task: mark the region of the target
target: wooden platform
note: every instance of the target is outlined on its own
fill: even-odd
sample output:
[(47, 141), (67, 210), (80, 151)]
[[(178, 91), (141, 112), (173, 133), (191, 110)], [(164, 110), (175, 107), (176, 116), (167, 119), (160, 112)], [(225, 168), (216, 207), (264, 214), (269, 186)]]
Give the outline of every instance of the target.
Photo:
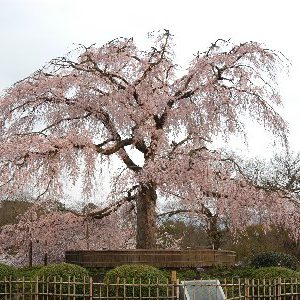
[(236, 255), (233, 251), (216, 250), (208, 249), (169, 250), (162, 249), (160, 250), (142, 250), (113, 250), (91, 251), (66, 251), (65, 255), (65, 259), (67, 263), (77, 264), (84, 267), (109, 268), (118, 266), (124, 264), (148, 264), (156, 267), (175, 268), (199, 267), (220, 266), (230, 266), (234, 264)]

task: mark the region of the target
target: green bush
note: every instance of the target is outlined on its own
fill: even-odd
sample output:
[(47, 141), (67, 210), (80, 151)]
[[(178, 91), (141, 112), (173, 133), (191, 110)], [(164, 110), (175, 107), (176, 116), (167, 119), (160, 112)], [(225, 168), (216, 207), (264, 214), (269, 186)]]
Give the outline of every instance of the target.
[(263, 267), (265, 268), (254, 269), (252, 272), (251, 277), (257, 279), (265, 278), (269, 279), (274, 278), (296, 278), (300, 279), (300, 272), (290, 269), (281, 267)]
[(246, 267), (231, 267), (229, 268), (216, 268), (208, 270), (202, 277), (204, 279), (209, 278), (213, 279), (214, 278), (222, 279), (239, 278), (258, 279), (265, 278), (300, 278), (300, 272), (291, 269), (280, 267), (264, 267), (260, 268)]
[(13, 267), (0, 263), (0, 278), (1, 280), (5, 278), (6, 277), (15, 276), (16, 272), (16, 269)]
[(37, 272), (44, 266), (38, 265), (40, 266), (25, 267), (21, 267), (17, 269), (16, 273), (18, 278), (22, 278), (24, 277), (26, 279), (36, 278), (37, 274)]
[(191, 280), (195, 279), (199, 277), (197, 271), (194, 269), (178, 269), (172, 268), (171, 270), (169, 269), (159, 269), (168, 280), (170, 282), (172, 278), (172, 271), (176, 271), (176, 276), (180, 281), (185, 280)]
[(0, 263), (0, 293), (3, 293), (5, 290), (5, 285), (4, 281), (6, 279), (4, 278), (9, 279), (10, 276), (15, 277), (16, 271), (17, 270), (13, 267)]
[[(69, 289), (71, 286), (70, 290), (71, 294), (82, 294), (84, 290), (89, 290), (88, 281), (89, 272), (86, 269), (77, 265), (71, 264), (64, 263), (60, 264), (52, 264), (41, 268), (36, 271), (34, 275), (35, 279), (38, 275), (39, 279), (43, 278), (49, 282), (49, 292), (59, 294), (61, 293), (65, 295), (68, 294)], [(63, 281), (61, 283), (54, 283), (54, 276), (57, 282)], [(83, 281), (86, 276), (86, 283), (84, 286)], [(76, 285), (72, 284), (75, 278), (76, 281)], [(72, 285), (68, 284), (70, 279), (71, 284)], [(42, 283), (40, 288), (43, 289)], [(83, 283), (81, 284), (77, 284), (78, 283)]]
[[(130, 265), (123, 265), (111, 270), (107, 272), (105, 276), (104, 281), (107, 285), (103, 292), (105, 297), (107, 295), (113, 297), (122, 296), (126, 295), (126, 297), (149, 297), (147, 296), (156, 297), (158, 293), (161, 296), (167, 296), (167, 287), (162, 285), (164, 285), (167, 283), (167, 278), (164, 273), (164, 272), (154, 267), (146, 265), (141, 265), (134, 264)], [(123, 286), (124, 283), (132, 284), (133, 283), (137, 284), (136, 288)]]
[(283, 253), (275, 252), (263, 252), (253, 256), (250, 260), (250, 266), (252, 266), (256, 268), (265, 267), (284, 267), (292, 269), (296, 269), (297, 267), (298, 262), (297, 258), (291, 255)]
[(242, 267), (238, 266), (240, 267), (215, 267), (208, 270), (203, 274), (202, 273), (200, 277), (204, 279), (213, 278), (219, 278), (217, 279), (224, 278), (228, 278), (226, 279), (233, 278), (250, 278), (252, 277), (252, 273), (254, 269), (253, 267)]
[(62, 264), (53, 264), (46, 266), (43, 267), (37, 270), (38, 271), (34, 274), (37, 276), (42, 277), (48, 278), (46, 277), (53, 278), (55, 275), (57, 278), (62, 276), (63, 280), (68, 280), (69, 276), (72, 280), (74, 276), (78, 281), (83, 280), (84, 277), (89, 275), (88, 271), (84, 268), (80, 266), (72, 264), (64, 263), (60, 263)]
[[(297, 286), (296, 282), (300, 280), (300, 273), (294, 270), (286, 268), (278, 267), (266, 267), (262, 268), (254, 269), (252, 273), (252, 282), (254, 285), (254, 288), (250, 288), (253, 295), (257, 295), (258, 293), (261, 295), (266, 292), (269, 296), (276, 293), (279, 293), (278, 288), (279, 288), (278, 284), (279, 280), (284, 284), (280, 285), (281, 289), (280, 293), (283, 293), (283, 298), (287, 300), (295, 299), (294, 296), (289, 295), (292, 291), (291, 284), (293, 284), (293, 289), (294, 293)], [(255, 286), (255, 285), (260, 284), (260, 287)], [(263, 285), (264, 282), (265, 288)]]
[(196, 270), (192, 269), (184, 269), (180, 270), (177, 270), (177, 277), (180, 281), (185, 280), (192, 280), (196, 278), (197, 278), (198, 275), (197, 274)]
[[(257, 295), (266, 295), (265, 299), (274, 299), (273, 295), (277, 290), (278, 278), (281, 278), (281, 282), (287, 283), (282, 285), (281, 293), (285, 294), (291, 293), (291, 283), (294, 283), (294, 293), (295, 291), (295, 285), (296, 279), (300, 280), (300, 273), (294, 270), (280, 267), (253, 268), (249, 267), (234, 267), (226, 268), (214, 268), (209, 270), (201, 277), (204, 279), (219, 279), (222, 284), (227, 284), (226, 292), (229, 296), (239, 298), (240, 293), (244, 294), (244, 288), (239, 287), (239, 283), (245, 283), (248, 278), (248, 284), (250, 284), (249, 293), (250, 298), (257, 299)], [(293, 298), (286, 295), (282, 298), (288, 300)], [(237, 285), (229, 286), (231, 282)]]
[(88, 267), (86, 268), (89, 274), (93, 279), (94, 281), (103, 282), (105, 275), (111, 268), (100, 268), (92, 267)]

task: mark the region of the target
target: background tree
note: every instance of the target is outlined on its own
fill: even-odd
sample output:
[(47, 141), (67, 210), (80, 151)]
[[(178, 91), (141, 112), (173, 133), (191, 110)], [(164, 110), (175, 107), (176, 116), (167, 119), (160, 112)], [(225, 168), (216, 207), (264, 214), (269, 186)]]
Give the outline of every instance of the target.
[(160, 224), (158, 228), (158, 240), (162, 248), (184, 249), (191, 248), (207, 248), (210, 246), (210, 242), (207, 237), (204, 227), (197, 218), (193, 220), (185, 218), (177, 218), (179, 217), (171, 219), (160, 220)]
[[(198, 222), (200, 227), (197, 231), (203, 231), (205, 236), (201, 245), (205, 245), (214, 249), (219, 249), (221, 245), (224, 234), (228, 229), (227, 225), (225, 221), (228, 216), (225, 214), (219, 215), (217, 206), (215, 205), (218, 200), (218, 195), (201, 201), (186, 201), (186, 199), (180, 197), (180, 195), (176, 195), (177, 201), (167, 205), (163, 208), (164, 212), (158, 214), (158, 218), (164, 220), (170, 221), (172, 225), (172, 217), (183, 219), (183, 224), (188, 223), (194, 220)], [(179, 206), (179, 209), (175, 208)], [(192, 228), (196, 226), (192, 226)]]
[[(113, 211), (129, 201), (134, 201), (136, 206), (137, 248), (152, 248), (156, 246), (156, 213), (157, 197), (174, 200), (174, 194), (179, 194), (185, 202), (201, 204), (208, 199), (214, 203), (219, 215), (230, 212), (231, 225), (236, 227), (243, 226), (255, 207), (269, 207), (271, 202), (275, 211), (270, 215), (271, 221), (278, 214), (290, 213), (277, 194), (266, 193), (247, 184), (241, 176), (232, 172), (231, 162), (224, 160), (218, 152), (214, 151), (211, 143), (217, 134), (226, 138), (231, 134), (245, 134), (243, 122), (248, 115), (284, 141), (286, 132), (286, 125), (273, 106), (282, 103), (276, 89), (275, 74), (283, 62), (278, 54), (254, 42), (233, 45), (229, 41), (219, 40), (212, 44), (206, 52), (196, 54), (183, 75), (179, 75), (174, 59), (172, 36), (167, 30), (156, 36), (152, 49), (145, 51), (138, 50), (132, 39), (116, 39), (100, 47), (93, 46), (87, 47), (81, 46), (69, 55), (52, 60), (48, 65), (6, 90), (0, 101), (0, 121), (1, 193), (6, 194), (12, 191), (16, 192), (29, 186), (42, 196), (50, 193), (55, 196), (63, 193), (63, 183), (67, 177), (74, 182), (81, 177), (83, 181), (83, 193), (88, 196), (99, 182), (96, 177), (96, 167), (117, 156), (123, 169), (116, 175), (117, 183), (111, 195)], [(99, 213), (101, 218), (110, 208)], [(140, 154), (141, 160), (136, 159), (136, 152)]]
[[(279, 226), (271, 226), (268, 231), (262, 224), (252, 224), (241, 231), (235, 232), (230, 231), (223, 227), (219, 227), (219, 231), (223, 238), (220, 241), (219, 247), (222, 249), (229, 249), (236, 252), (237, 258), (237, 262), (245, 263), (251, 256), (264, 252), (278, 252), (290, 254), (300, 258), (300, 245), (299, 241), (292, 237), (289, 231)], [(211, 244), (209, 233), (205, 230), (205, 226), (197, 219), (192, 220), (186, 217), (182, 218), (177, 217), (175, 218), (161, 221), (158, 232), (158, 241), (163, 248), (171, 248), (180, 249), (209, 247)]]
[[(284, 152), (276, 154), (270, 159), (255, 158), (249, 159), (235, 155), (234, 153), (228, 153), (226, 160), (232, 160), (235, 171), (243, 175), (244, 180), (254, 187), (267, 193), (275, 193), (282, 198), (282, 201), (288, 206), (290, 202), (294, 202), (295, 210), (290, 211), (289, 220), (293, 220), (293, 214), (297, 215), (297, 210), (299, 210), (300, 188), (300, 158), (299, 154), (290, 153), (287, 147)], [(177, 216), (196, 217), (202, 220), (206, 233), (212, 245), (215, 245), (217, 249), (223, 244), (221, 239), (225, 236), (228, 237), (228, 230), (230, 226), (230, 219), (225, 214), (219, 215), (212, 201), (202, 202), (197, 207), (197, 200), (192, 205), (189, 201), (185, 203), (181, 202), (180, 208), (166, 206), (164, 212), (160, 214), (161, 217), (165, 216), (169, 217)], [(249, 232), (258, 226), (259, 230), (252, 236), (257, 237), (261, 236), (261, 231), (268, 237), (277, 230), (283, 234), (289, 233), (291, 238), (294, 236), (294, 243), (297, 243), (299, 239), (299, 226), (294, 226), (292, 221), (293, 230), (286, 225), (286, 220), (279, 218), (276, 221), (276, 226), (272, 225), (272, 232), (267, 236), (264, 228), (261, 227), (272, 212), (272, 208), (265, 207), (261, 206), (256, 209), (254, 208), (256, 216), (253, 216), (252, 223), (247, 224), (250, 228)], [(241, 232), (237, 234), (245, 239), (245, 232)], [(265, 239), (264, 235), (260, 238)]]
[(267, 232), (261, 224), (253, 224), (244, 230), (233, 235), (227, 231), (225, 235), (226, 237), (223, 242), (222, 246), (226, 249), (230, 249), (236, 252), (238, 261), (244, 261), (248, 259), (252, 256), (259, 253), (272, 251), (277, 252), (285, 253), (293, 255), (300, 259), (300, 247), (299, 240), (297, 241), (293, 236), (292, 238), (289, 230), (288, 232), (285, 228), (278, 226), (271, 226)]
[(270, 159), (261, 159), (257, 158), (248, 160), (240, 161), (239, 163), (242, 169), (244, 174), (253, 181), (256, 185), (261, 186), (270, 191), (278, 191), (285, 192), (288, 197), (293, 195), (296, 199), (300, 199), (300, 154), (291, 153), (287, 148), (284, 152), (276, 154)]

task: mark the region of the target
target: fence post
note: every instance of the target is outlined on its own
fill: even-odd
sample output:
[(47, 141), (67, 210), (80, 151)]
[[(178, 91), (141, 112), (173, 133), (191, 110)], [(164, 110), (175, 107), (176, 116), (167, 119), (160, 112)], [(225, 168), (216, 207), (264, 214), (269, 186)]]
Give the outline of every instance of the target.
[(39, 277), (37, 276), (36, 280), (35, 295), (35, 299), (38, 300), (39, 294)]
[(92, 300), (93, 298), (93, 279), (94, 278), (90, 277), (90, 281), (89, 292), (89, 299)]
[(12, 277), (10, 274), (9, 285), (9, 296), (10, 294), (9, 298), (10, 296), (10, 300), (12, 299)]
[(250, 299), (250, 290), (249, 283), (249, 279), (245, 279), (244, 282), (244, 289), (245, 299), (248, 300)]
[(278, 278), (277, 287), (277, 300), (281, 300), (281, 278)]
[(242, 279), (238, 278), (238, 296), (241, 300), (242, 295), (241, 290), (241, 280)]
[(179, 279), (177, 279), (176, 282), (176, 299), (178, 300), (180, 297), (180, 292)]
[[(116, 288), (116, 296), (118, 300), (119, 295), (119, 291), (120, 279), (121, 278), (117, 277)], [(124, 288), (124, 285), (123, 286)]]
[(177, 295), (176, 282), (177, 284), (177, 273), (176, 271), (172, 271), (171, 274), (171, 280), (172, 290), (172, 294), (171, 292), (172, 299), (177, 299), (179, 295)]
[(175, 271), (171, 271), (171, 281), (172, 283), (176, 283), (177, 279), (177, 272)]
[(273, 287), (273, 295), (275, 300), (277, 300), (277, 283), (276, 279), (273, 279), (272, 283)]

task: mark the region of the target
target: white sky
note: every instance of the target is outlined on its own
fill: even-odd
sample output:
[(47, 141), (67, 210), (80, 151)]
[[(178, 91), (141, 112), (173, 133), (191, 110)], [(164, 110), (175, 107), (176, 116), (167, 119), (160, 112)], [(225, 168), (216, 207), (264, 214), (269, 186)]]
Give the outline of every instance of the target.
[[(189, 0), (182, 1), (156, 0), (147, 1), (137, 0), (32, 0), (0, 0), (0, 91), (16, 81), (28, 75), (40, 67), (52, 58), (63, 55), (78, 43), (89, 45), (96, 42), (100, 45), (119, 36), (133, 37), (140, 45), (144, 45), (147, 32), (167, 28), (175, 35), (177, 62), (183, 65), (191, 59), (194, 52), (206, 50), (210, 43), (219, 38), (230, 39), (234, 42), (239, 43), (251, 40), (264, 43), (267, 47), (281, 51), (292, 62), (292, 68), (289, 77), (282, 80), (280, 86), (285, 105), (283, 115), (290, 125), (290, 141), (292, 149), (296, 152), (300, 151), (300, 141), (298, 137), (300, 130), (300, 101), (299, 97), (300, 69), (300, 56), (299, 52), (300, 36), (299, 31), (300, 25), (298, 1), (288, 0), (284, 1), (256, 0), (243, 1), (239, 0), (199, 1)], [(267, 156), (274, 150), (268, 143), (268, 137), (262, 132), (250, 127), (249, 132), (249, 148), (243, 148), (236, 140), (230, 143), (234, 149), (242, 149), (245, 154)]]

